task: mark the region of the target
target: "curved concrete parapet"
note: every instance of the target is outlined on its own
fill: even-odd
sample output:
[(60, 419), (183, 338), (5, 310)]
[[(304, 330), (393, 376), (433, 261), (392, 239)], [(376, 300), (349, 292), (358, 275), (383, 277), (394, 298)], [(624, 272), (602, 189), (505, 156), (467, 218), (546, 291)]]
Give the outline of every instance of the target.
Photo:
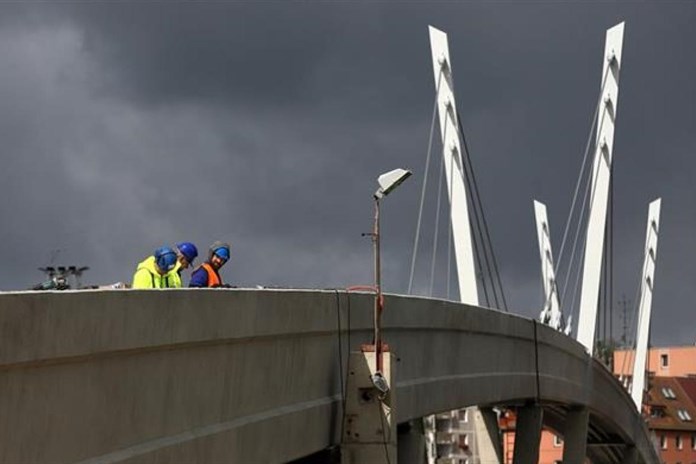
[[(337, 291), (201, 289), (0, 293), (0, 462), (103, 463), (214, 462), (287, 462), (340, 442), (344, 374), (348, 352), (371, 339), (372, 295)], [(578, 343), (533, 321), (495, 311), (432, 299), (386, 296), (385, 337), (399, 360), (396, 370), (399, 423), (434, 412), (477, 404), (521, 404), (532, 400), (548, 406), (561, 421), (564, 408), (580, 405), (589, 407), (591, 436), (597, 441), (608, 440), (635, 446), (642, 462), (658, 462), (647, 431), (629, 396), (607, 370), (587, 356)]]

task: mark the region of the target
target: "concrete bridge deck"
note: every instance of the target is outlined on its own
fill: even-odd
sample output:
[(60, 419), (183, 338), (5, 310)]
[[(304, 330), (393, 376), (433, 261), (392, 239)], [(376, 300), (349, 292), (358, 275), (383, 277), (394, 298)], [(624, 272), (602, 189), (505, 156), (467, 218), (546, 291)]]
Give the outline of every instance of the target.
[[(225, 462), (266, 463), (285, 462), (306, 456), (340, 442), (343, 386), (347, 354), (371, 338), (372, 295), (326, 290), (181, 289), (136, 291), (15, 292), (0, 294), (0, 462), (103, 463)], [(648, 432), (627, 393), (603, 366), (587, 356), (581, 344), (527, 318), (441, 300), (387, 295), (384, 319), (385, 338), (399, 359), (396, 369), (397, 419), (402, 422), (431, 413), (472, 405), (521, 405), (532, 401), (545, 406), (545, 423), (562, 434), (566, 412), (579, 405), (590, 410), (589, 455), (597, 462), (620, 462), (626, 449), (635, 449), (642, 463), (660, 462)]]

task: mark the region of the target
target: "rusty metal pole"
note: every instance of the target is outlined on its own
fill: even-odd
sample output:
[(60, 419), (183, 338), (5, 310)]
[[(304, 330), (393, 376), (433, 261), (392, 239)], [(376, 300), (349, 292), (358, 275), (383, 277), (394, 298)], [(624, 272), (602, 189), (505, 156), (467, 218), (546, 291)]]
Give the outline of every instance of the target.
[(373, 236), (374, 260), (375, 268), (374, 272), (375, 278), (375, 295), (373, 321), (374, 329), (374, 339), (376, 359), (376, 371), (381, 372), (383, 367), (382, 358), (381, 324), (382, 304), (381, 275), (380, 236), (380, 203), (379, 198), (375, 196), (375, 206)]

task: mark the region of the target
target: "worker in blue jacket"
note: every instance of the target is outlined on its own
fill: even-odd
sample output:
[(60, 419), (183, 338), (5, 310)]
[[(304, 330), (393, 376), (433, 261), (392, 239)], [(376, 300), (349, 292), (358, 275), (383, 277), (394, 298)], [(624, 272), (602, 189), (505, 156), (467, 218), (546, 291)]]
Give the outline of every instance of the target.
[(230, 245), (223, 242), (215, 241), (209, 250), (208, 260), (201, 264), (198, 268), (193, 271), (189, 285), (189, 287), (196, 287), (200, 288), (209, 287), (217, 287), (226, 286), (220, 277), (219, 272), (220, 268), (230, 259)]

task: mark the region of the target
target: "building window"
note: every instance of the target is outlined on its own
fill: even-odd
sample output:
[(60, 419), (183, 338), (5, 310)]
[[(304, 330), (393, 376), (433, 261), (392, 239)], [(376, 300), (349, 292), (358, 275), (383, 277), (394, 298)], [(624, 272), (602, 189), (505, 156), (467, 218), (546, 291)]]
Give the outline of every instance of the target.
[(678, 409), (677, 412), (678, 417), (683, 421), (690, 422), (692, 419), (690, 415), (687, 410), (683, 409)]
[(669, 367), (669, 358), (668, 354), (661, 354), (660, 357), (660, 367), (664, 369)]
[(652, 418), (658, 418), (665, 417), (665, 411), (664, 407), (655, 405), (650, 406), (650, 413)]
[(661, 391), (662, 391), (663, 396), (667, 399), (676, 399), (676, 395), (673, 390), (669, 387), (662, 387)]
[(692, 450), (696, 450), (696, 434), (692, 434), (691, 437), (691, 444)]
[(682, 443), (682, 439), (681, 435), (676, 435), (675, 440), (676, 449), (681, 450), (683, 449)]
[(563, 442), (562, 438), (559, 436), (554, 434), (553, 437), (554, 437), (553, 441), (553, 445), (554, 447), (558, 447), (562, 446)]
[(460, 420), (466, 423), (468, 423), (468, 409), (463, 409), (463, 415), (461, 410), (460, 413)]
[(660, 443), (661, 449), (666, 450), (667, 448), (667, 438), (665, 435), (661, 435), (660, 438)]

